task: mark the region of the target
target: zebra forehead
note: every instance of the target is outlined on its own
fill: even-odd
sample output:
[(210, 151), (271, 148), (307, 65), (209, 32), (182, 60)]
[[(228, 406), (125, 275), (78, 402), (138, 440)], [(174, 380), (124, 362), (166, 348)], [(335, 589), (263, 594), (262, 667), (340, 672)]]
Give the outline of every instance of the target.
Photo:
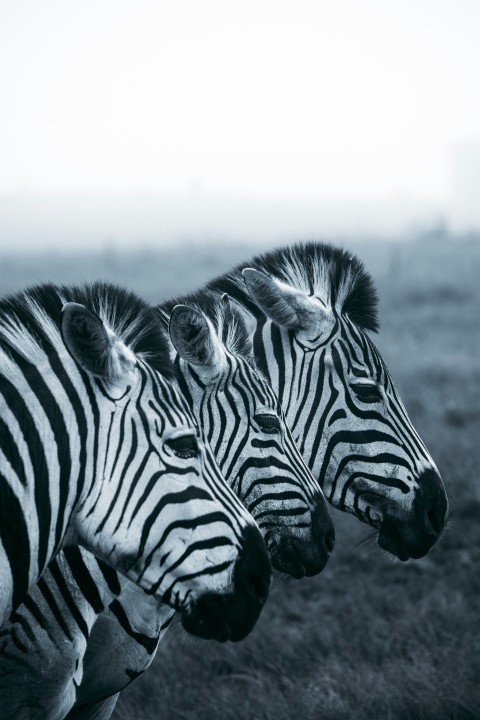
[(208, 290), (203, 290), (170, 299), (157, 307), (164, 320), (169, 317), (174, 307), (179, 304), (184, 304), (201, 311), (210, 321), (217, 336), (227, 351), (234, 355), (242, 358), (254, 367), (253, 352), (252, 346), (244, 320), (240, 313), (233, 304), (225, 304), (220, 295)]
[(232, 270), (210, 282), (208, 286), (211, 290), (229, 292), (235, 297), (239, 297), (248, 307), (248, 294), (241, 273), (245, 267), (252, 267), (293, 286), (309, 295), (316, 295), (340, 313), (346, 314), (357, 325), (363, 329), (376, 332), (379, 326), (377, 309), (378, 296), (371, 277), (365, 269), (362, 262), (349, 251), (326, 243), (313, 241), (295, 244), (258, 255), (252, 259), (242, 263)]
[(110, 283), (96, 282), (79, 286), (58, 286), (50, 283), (35, 286), (0, 300), (0, 349), (7, 353), (13, 347), (27, 358), (48, 352), (49, 348), (60, 348), (63, 344), (60, 331), (63, 305), (71, 301), (81, 304), (96, 313), (108, 328), (138, 356), (146, 361), (168, 379), (174, 376), (167, 336), (154, 309), (133, 293)]

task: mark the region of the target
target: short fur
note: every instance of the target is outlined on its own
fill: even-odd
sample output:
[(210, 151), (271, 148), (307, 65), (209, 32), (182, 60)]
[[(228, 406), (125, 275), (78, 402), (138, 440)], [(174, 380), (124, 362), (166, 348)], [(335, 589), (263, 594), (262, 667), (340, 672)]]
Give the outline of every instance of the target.
[(207, 288), (216, 291), (226, 291), (233, 297), (241, 298), (242, 303), (256, 316), (260, 313), (255, 303), (249, 302), (248, 293), (241, 272), (244, 268), (249, 267), (262, 271), (311, 295), (317, 295), (328, 305), (332, 306), (339, 312), (346, 315), (360, 328), (376, 332), (379, 327), (377, 310), (378, 296), (371, 277), (365, 269), (361, 261), (348, 251), (323, 243), (312, 241), (297, 244), (262, 254), (240, 264), (235, 268), (222, 276), (208, 283)]
[(7, 366), (9, 356), (15, 351), (30, 359), (41, 353), (47, 354), (59, 343), (63, 304), (67, 302), (75, 302), (83, 305), (96, 313), (109, 328), (140, 358), (146, 361), (165, 377), (172, 378), (173, 372), (169, 350), (169, 341), (155, 311), (135, 294), (109, 283), (97, 282), (81, 286), (58, 286), (51, 284), (38, 285), (0, 301), (0, 355), (4, 356)]

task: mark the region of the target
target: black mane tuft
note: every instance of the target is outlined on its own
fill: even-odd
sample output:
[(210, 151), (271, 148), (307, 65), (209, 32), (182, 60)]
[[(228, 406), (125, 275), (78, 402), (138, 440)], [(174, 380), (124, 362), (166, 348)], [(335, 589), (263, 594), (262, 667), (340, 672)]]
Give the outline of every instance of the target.
[(169, 342), (155, 310), (135, 294), (113, 284), (99, 281), (81, 286), (60, 286), (48, 283), (29, 288), (19, 293), (0, 300), (0, 347), (8, 352), (12, 344), (2, 327), (16, 327), (32, 337), (39, 349), (47, 354), (52, 346), (52, 334), (47, 329), (45, 319), (58, 333), (59, 341), (63, 305), (67, 302), (75, 302), (83, 305), (97, 314), (105, 323), (136, 355), (146, 361), (166, 378), (173, 378), (173, 369), (170, 357)]
[(246, 267), (251, 267), (264, 272), (311, 294), (319, 293), (342, 313), (348, 316), (358, 327), (375, 332), (379, 327), (377, 310), (378, 296), (371, 277), (365, 269), (362, 262), (350, 252), (329, 244), (312, 241), (292, 245), (255, 256), (252, 260), (239, 264), (232, 270), (208, 283), (207, 288), (217, 292), (228, 292), (232, 297), (236, 297), (254, 313), (258, 315), (258, 308), (251, 302), (240, 272)]

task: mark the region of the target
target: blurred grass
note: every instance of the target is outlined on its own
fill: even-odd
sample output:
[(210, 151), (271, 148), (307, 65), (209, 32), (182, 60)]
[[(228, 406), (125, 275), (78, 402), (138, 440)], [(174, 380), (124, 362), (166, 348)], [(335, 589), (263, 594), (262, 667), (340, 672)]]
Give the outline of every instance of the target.
[[(188, 638), (178, 623), (169, 632), (150, 671), (124, 691), (113, 717), (117, 720), (201, 720), (205, 718), (285, 720), (294, 717), (328, 720), (416, 719), (421, 720), (475, 720), (480, 718), (480, 322), (480, 241), (476, 238), (431, 237), (397, 244), (362, 243), (351, 247), (363, 258), (379, 289), (382, 329), (375, 340), (390, 369), (412, 419), (439, 466), (449, 493), (452, 514), (446, 535), (425, 559), (404, 564), (389, 559), (368, 536), (368, 530), (353, 518), (336, 512), (337, 546), (325, 571), (319, 577), (298, 582), (276, 578), (271, 596), (253, 633), (242, 644), (222, 646)], [(119, 252), (111, 248), (95, 255), (0, 257), (0, 289), (5, 293), (41, 280), (76, 282), (103, 277), (133, 288), (152, 302), (202, 284), (205, 280), (251, 254), (247, 247), (189, 247), (178, 250)]]

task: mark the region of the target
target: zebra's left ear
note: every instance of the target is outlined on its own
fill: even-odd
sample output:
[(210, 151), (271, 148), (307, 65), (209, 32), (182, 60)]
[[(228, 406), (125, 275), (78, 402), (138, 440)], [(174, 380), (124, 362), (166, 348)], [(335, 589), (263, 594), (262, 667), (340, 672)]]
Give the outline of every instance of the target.
[(230, 298), (228, 294), (224, 292), (221, 296), (221, 302), (224, 309), (225, 317), (226, 318), (230, 321), (232, 320), (233, 316)]
[(128, 377), (133, 370), (136, 364), (135, 356), (121, 340), (109, 329), (105, 325), (98, 315), (81, 304), (69, 302), (64, 305), (62, 310), (61, 331), (63, 340), (68, 351), (74, 360), (89, 374), (102, 380), (109, 384), (117, 384)]
[(248, 291), (252, 299), (267, 316), (278, 325), (294, 330), (309, 330), (313, 323), (316, 324), (326, 312), (318, 299), (309, 297), (306, 293), (288, 284), (278, 280), (262, 272), (252, 268), (245, 268), (242, 272)]
[(170, 337), (175, 348), (181, 357), (196, 368), (197, 372), (201, 373), (204, 378), (214, 373), (216, 375), (223, 364), (223, 349), (214, 328), (210, 322), (200, 310), (184, 305), (178, 305), (173, 308), (170, 316), (169, 329)]

